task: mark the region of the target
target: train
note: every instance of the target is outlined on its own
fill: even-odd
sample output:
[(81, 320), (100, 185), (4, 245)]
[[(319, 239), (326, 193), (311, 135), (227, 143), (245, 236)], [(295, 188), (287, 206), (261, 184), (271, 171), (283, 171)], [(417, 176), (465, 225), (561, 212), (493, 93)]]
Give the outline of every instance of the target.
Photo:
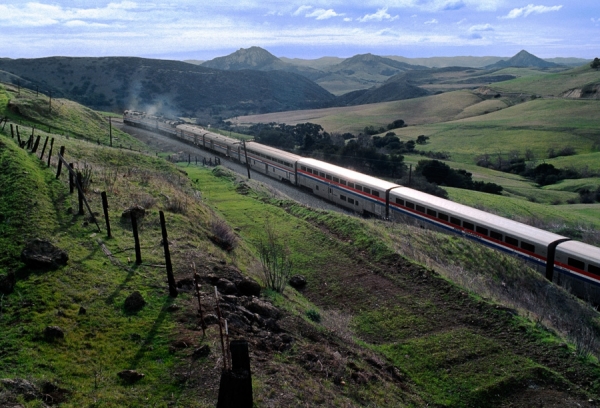
[(292, 184), (339, 206), (354, 212), (394, 221), (412, 220), (422, 227), (450, 232), (524, 259), (551, 281), (568, 288), (574, 294), (594, 304), (600, 304), (600, 248), (509, 219), (412, 189), (408, 187), (367, 175), (322, 161), (297, 155), (252, 141), (244, 142), (212, 132), (202, 127), (129, 110), (124, 112), (123, 120), (125, 124), (164, 134), (246, 165), (252, 170)]

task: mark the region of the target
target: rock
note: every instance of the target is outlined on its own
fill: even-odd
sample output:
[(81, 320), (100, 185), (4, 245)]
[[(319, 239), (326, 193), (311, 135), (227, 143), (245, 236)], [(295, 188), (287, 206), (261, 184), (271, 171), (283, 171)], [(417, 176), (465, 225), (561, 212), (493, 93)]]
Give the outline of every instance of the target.
[(194, 289), (194, 282), (192, 278), (185, 278), (178, 280), (176, 283), (177, 288), (181, 289), (183, 291), (193, 291)]
[(204, 317), (204, 324), (207, 326), (218, 324), (219, 320), (217, 316), (213, 314), (209, 314), (205, 316)]
[(78, 313), (80, 315), (85, 315), (87, 312), (87, 310), (82, 306), (80, 306)]
[(357, 384), (362, 385), (367, 384), (368, 382), (368, 378), (364, 373), (360, 372), (353, 372), (351, 375), (351, 377)]
[(34, 384), (27, 380), (18, 378), (13, 379), (0, 379), (0, 384), (2, 384), (3, 388), (7, 389), (11, 391), (15, 394), (23, 396), (25, 401), (29, 401), (40, 398), (40, 392)]
[(302, 275), (294, 275), (289, 279), (288, 283), (294, 288), (298, 290), (303, 288), (306, 286), (307, 282), (306, 278)]
[(210, 354), (210, 348), (208, 345), (204, 345), (199, 348), (195, 350), (194, 351), (192, 355), (195, 359), (206, 357)]
[(219, 279), (216, 285), (219, 291), (224, 294), (228, 295), (237, 294), (238, 290), (235, 284), (232, 282), (226, 279), (220, 278), (222, 279)]
[(248, 278), (244, 278), (239, 284), (238, 282), (237, 288), (241, 295), (248, 296), (253, 296), (260, 297), (261, 287), (257, 282), (252, 279)]
[(123, 370), (117, 374), (121, 379), (130, 384), (132, 384), (142, 379), (145, 375), (134, 370)]
[(8, 274), (4, 275), (0, 275), (0, 293), (7, 294), (11, 294), (14, 289), (14, 287), (16, 283), (16, 278), (14, 272), (8, 272)]
[(42, 268), (56, 268), (61, 265), (65, 265), (68, 261), (68, 254), (63, 250), (55, 246), (47, 240), (36, 238), (29, 242), (23, 250), (21, 254), (21, 260), (27, 265), (31, 267)]
[(57, 326), (47, 326), (44, 330), (44, 338), (49, 341), (52, 341), (56, 339), (60, 339), (64, 338), (64, 331), (61, 327)]
[(269, 303), (261, 300), (257, 298), (253, 298), (245, 304), (245, 308), (252, 312), (268, 318), (273, 318), (277, 319), (280, 314), (279, 310)]
[(121, 218), (125, 219), (129, 219), (131, 218), (131, 214), (135, 214), (136, 219), (140, 219), (144, 217), (145, 215), (145, 208), (141, 206), (137, 205), (135, 205), (123, 211)]
[(167, 311), (172, 312), (174, 312), (181, 309), (181, 307), (177, 304), (173, 303), (175, 304), (172, 304), (167, 307)]
[(135, 291), (125, 299), (124, 305), (125, 311), (130, 312), (135, 312), (141, 310), (145, 306), (146, 302), (139, 291)]

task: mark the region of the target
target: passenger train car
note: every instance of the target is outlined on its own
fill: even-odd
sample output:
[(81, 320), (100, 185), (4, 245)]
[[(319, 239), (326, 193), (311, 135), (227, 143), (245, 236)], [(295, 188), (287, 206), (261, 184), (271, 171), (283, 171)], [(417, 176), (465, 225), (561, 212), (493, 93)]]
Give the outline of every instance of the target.
[(200, 127), (175, 121), (167, 121), (138, 112), (124, 111), (124, 123), (175, 137), (223, 156), (248, 165), (251, 169), (310, 191), (315, 195), (358, 213), (369, 214), (392, 220), (413, 220), (423, 227), (433, 228), (454, 233), (527, 260), (550, 280), (568, 287), (577, 295), (600, 305), (600, 248), (463, 205), (399, 185), (311, 158), (306, 158), (255, 142), (242, 143), (238, 140), (210, 132)]

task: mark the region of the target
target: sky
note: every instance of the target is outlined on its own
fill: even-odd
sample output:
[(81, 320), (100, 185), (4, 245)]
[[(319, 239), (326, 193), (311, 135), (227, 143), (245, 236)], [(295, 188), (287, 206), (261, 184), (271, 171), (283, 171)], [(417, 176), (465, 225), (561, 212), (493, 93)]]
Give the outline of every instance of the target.
[(541, 58), (574, 57), (591, 59), (600, 55), (600, 0), (542, 0), (538, 2), (507, 0), (323, 0), (307, 1), (241, 0), (125, 1), (44, 0), (34, 1), (8, 0), (8, 4), (0, 4), (0, 57), (17, 58), (35, 58), (53, 56), (129, 56), (182, 60), (190, 59), (205, 60), (227, 55), (241, 48), (260, 46), (278, 57), (314, 59), (326, 56), (347, 57), (367, 53), (408, 57), (461, 56), (490, 56), (511, 57), (523, 49)]

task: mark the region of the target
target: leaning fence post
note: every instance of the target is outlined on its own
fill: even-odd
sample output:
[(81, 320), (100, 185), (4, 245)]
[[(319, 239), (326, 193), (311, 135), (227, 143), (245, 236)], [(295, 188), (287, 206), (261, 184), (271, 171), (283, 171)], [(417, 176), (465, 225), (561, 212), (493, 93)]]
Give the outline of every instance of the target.
[(35, 142), (32, 149), (31, 153), (36, 153), (37, 149), (39, 145), (39, 140), (40, 142), (41, 135), (38, 135), (36, 138)]
[[(62, 160), (59, 159), (57, 167), (57, 170), (56, 179), (59, 179), (61, 173), (62, 167)], [(59, 157), (60, 158), (64, 158), (65, 146), (61, 146), (60, 148)]]
[(177, 297), (178, 294), (174, 278), (169, 249), (167, 232), (166, 227), (164, 213), (163, 211), (159, 211), (160, 220), (165, 257), (167, 274), (169, 289), (169, 293), (171, 297)]
[(18, 125), (16, 125), (16, 129), (17, 139), (19, 147), (23, 148), (22, 144), (22, 141), (21, 141), (19, 129)]
[(108, 238), (112, 238), (111, 233), (109, 216), (108, 209), (108, 204), (106, 191), (101, 193), (103, 209), (106, 222), (107, 232), (107, 234)]
[(14, 132), (13, 125), (11, 122), (10, 126), (11, 132), (11, 138), (15, 139), (14, 138)]
[(54, 138), (51, 139), (51, 140), (49, 152), (47, 162), (47, 166), (49, 167), (50, 165), (52, 153), (53, 148)]
[(78, 190), (78, 198), (79, 210), (78, 214), (80, 215), (84, 215), (83, 202), (83, 191), (82, 193), (83, 180), (82, 173), (78, 171), (77, 172), (77, 182), (79, 187)]
[[(70, 194), (72, 194), (74, 190), (74, 183), (73, 174), (71, 170), (70, 172), (69, 170), (69, 190)], [(74, 169), (74, 165), (73, 163), (69, 163), (69, 168), (72, 170)]]
[(131, 221), (134, 239), (135, 247), (136, 260), (136, 264), (141, 264), (142, 262), (140, 244), (138, 231), (137, 218), (135, 214), (135, 211), (131, 211), (130, 215), (131, 217)]
[(46, 137), (41, 154), (39, 159), (42, 160), (44, 155), (48, 140), (49, 140), (49, 136), (46, 136)]

